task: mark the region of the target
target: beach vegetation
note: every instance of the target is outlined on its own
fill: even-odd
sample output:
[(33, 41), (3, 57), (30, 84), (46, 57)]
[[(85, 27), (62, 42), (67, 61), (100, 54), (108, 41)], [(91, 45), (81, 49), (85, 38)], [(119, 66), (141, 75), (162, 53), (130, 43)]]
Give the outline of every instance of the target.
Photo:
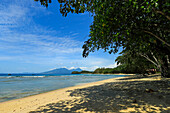
[(122, 65), (123, 66), (123, 70), (121, 71), (128, 73), (126, 72), (131, 73), (139, 73), (144, 75), (146, 74), (148, 70), (152, 69), (156, 71), (155, 72), (160, 70), (153, 64), (148, 61), (148, 60), (141, 56), (137, 54), (138, 55), (134, 54), (129, 53), (131, 52), (125, 52), (127, 53), (123, 53), (120, 57), (119, 55), (116, 60), (118, 65)]
[[(150, 62), (159, 69), (163, 77), (170, 77), (170, 61), (169, 63), (170, 50), (169, 23), (170, 19), (169, 15), (169, 0), (110, 0), (57, 0), (60, 4), (60, 11), (63, 16), (67, 16), (68, 13), (77, 13), (77, 14), (86, 12), (90, 12), (91, 16), (93, 16), (93, 22), (90, 28), (90, 32), (88, 40), (84, 42), (83, 49), (84, 49), (83, 53), (83, 57), (88, 57), (89, 53), (94, 52), (102, 48), (105, 52), (114, 53), (118, 53), (121, 47), (123, 49), (122, 54), (122, 59), (128, 52), (128, 55), (132, 55), (137, 56), (133, 62), (133, 63), (138, 62), (138, 64), (132, 66), (144, 65), (142, 67), (146, 66), (144, 69), (148, 67), (143, 64)], [(53, 2), (50, 0), (34, 0), (36, 1), (40, 1), (42, 5), (48, 7), (48, 3)], [(118, 59), (120, 60), (120, 56)]]
[(83, 71), (78, 72), (80, 71), (73, 71), (72, 74), (92, 74), (94, 72), (90, 71), (83, 70)]
[(81, 72), (75, 71), (74, 71), (70, 74), (81, 74)]

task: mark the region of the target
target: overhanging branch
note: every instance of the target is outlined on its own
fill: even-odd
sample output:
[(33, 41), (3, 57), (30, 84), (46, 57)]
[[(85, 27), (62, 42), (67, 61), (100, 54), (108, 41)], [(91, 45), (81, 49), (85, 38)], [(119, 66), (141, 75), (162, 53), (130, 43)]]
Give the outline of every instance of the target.
[(144, 32), (149, 34), (155, 37), (159, 40), (164, 43), (168, 46), (170, 47), (170, 44), (166, 42), (162, 39), (156, 35), (149, 31), (143, 30)]
[(163, 12), (158, 10), (156, 10), (153, 8), (154, 11), (158, 14), (160, 14), (164, 16), (169, 20), (170, 20), (170, 17)]

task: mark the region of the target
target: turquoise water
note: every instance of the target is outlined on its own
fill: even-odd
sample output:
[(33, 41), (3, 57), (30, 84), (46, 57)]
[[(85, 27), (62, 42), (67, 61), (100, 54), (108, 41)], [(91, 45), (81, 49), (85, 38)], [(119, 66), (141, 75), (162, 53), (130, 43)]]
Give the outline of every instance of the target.
[(10, 100), (24, 97), (37, 94), (54, 90), (67, 87), (74, 86), (83, 83), (88, 83), (103, 80), (118, 77), (122, 77), (126, 75), (100, 75), (90, 74), (72, 75), (32, 75), (21, 75), (23, 74), (11, 76), (1, 74), (0, 77), (0, 102), (6, 101)]

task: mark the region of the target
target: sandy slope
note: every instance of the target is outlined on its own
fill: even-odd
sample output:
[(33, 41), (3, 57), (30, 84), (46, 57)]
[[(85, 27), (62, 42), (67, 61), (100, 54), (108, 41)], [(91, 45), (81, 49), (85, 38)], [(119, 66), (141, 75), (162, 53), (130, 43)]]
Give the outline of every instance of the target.
[(170, 85), (169, 87), (170, 79), (162, 79), (156, 75), (152, 75), (154, 76), (146, 77), (132, 76), (116, 78), (85, 84), (80, 85), (72, 87), (65, 88), (53, 91), (32, 96), (24, 98), (0, 103), (0, 113), (28, 113), (26, 112), (35, 113), (39, 112), (43, 113), (64, 112), (68, 113), (75, 112), (128, 112), (132, 111), (145, 112), (168, 112), (170, 109)]

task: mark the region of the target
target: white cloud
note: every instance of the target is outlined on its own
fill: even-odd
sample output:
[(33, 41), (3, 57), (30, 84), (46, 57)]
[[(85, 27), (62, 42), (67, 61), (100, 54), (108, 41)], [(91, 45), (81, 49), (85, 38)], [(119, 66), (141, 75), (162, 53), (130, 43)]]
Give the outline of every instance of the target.
[[(62, 34), (61, 35), (61, 31), (57, 31), (52, 28), (45, 26), (37, 25), (34, 21), (34, 16), (41, 13), (49, 15), (53, 13), (48, 11), (45, 7), (40, 5), (38, 7), (39, 2), (36, 3), (32, 0), (12, 0), (5, 5), (0, 5), (0, 32), (1, 30), (0, 37), (0, 60), (3, 61), (5, 60), (18, 62), (24, 64), (28, 64), (45, 66), (49, 68), (59, 68), (63, 66), (69, 69), (74, 69), (79, 67), (84, 70), (94, 71), (97, 68), (106, 66), (107, 67), (114, 67), (114, 65), (108, 65), (111, 63), (109, 59), (102, 58), (89, 56), (88, 58), (82, 58), (81, 53), (82, 55), (82, 44), (84, 43), (75, 39), (80, 34), (74, 31)], [(69, 26), (65, 26), (59, 30), (64, 29)], [(2, 4), (5, 0), (1, 2)], [(89, 13), (84, 13), (87, 14)]]
[(78, 69), (75, 67), (69, 67), (71, 68), (66, 68), (70, 70), (73, 69)]
[(8, 5), (0, 5), (1, 9), (0, 7), (0, 29), (1, 33), (0, 36), (1, 38), (1, 34), (9, 34), (11, 33), (11, 29), (17, 28), (17, 27), (27, 23), (23, 22), (26, 21), (26, 19), (28, 24), (30, 20), (28, 19), (30, 18), (26, 18), (28, 10), (27, 8), (22, 7), (15, 5), (10, 4)]
[[(83, 70), (94, 71), (95, 69), (104, 67), (105, 68), (114, 68), (118, 66), (117, 63), (113, 63), (115, 64), (111, 64), (106, 66), (96, 66), (82, 67), (78, 67), (81, 68)], [(104, 63), (103, 62), (103, 64), (104, 64)]]
[[(51, 14), (47, 9), (38, 2), (24, 0), (22, 1), (18, 0), (14, 0), (9, 3), (4, 4), (0, 5), (0, 18), (1, 16), (0, 23), (0, 27), (1, 31), (0, 38), (0, 51), (3, 50), (8, 51), (8, 53), (14, 53), (23, 54), (27, 53), (34, 55), (47, 55), (47, 56), (63, 54), (77, 53), (82, 51), (81, 47), (82, 43), (82, 42), (74, 40), (73, 37), (69, 37), (72, 36), (74, 36), (78, 34), (79, 33), (73, 33), (73, 32), (68, 36), (66, 35), (62, 37), (58, 37), (57, 34), (61, 32), (59, 31), (53, 30), (53, 29), (35, 24), (32, 18), (35, 15), (34, 12)], [(6, 1), (5, 0), (1, 2), (3, 3)], [(49, 35), (53, 33), (53, 36)]]
[[(69, 70), (80, 68), (80, 69), (89, 71), (93, 71), (98, 68), (100, 68), (98, 66), (94, 66), (84, 67), (72, 67), (68, 68), (67, 66), (63, 66), (63, 68), (67, 68)], [(54, 67), (54, 69), (55, 69), (55, 68)]]
[(83, 70), (92, 71), (96, 70), (95, 69), (104, 67), (105, 68), (114, 68), (118, 66), (117, 63), (113, 63), (115, 64), (111, 64), (106, 66), (95, 66), (81, 67), (71, 67), (67, 69), (74, 69), (79, 68)]
[(0, 23), (2, 25), (15, 25), (25, 20), (27, 18), (23, 18), (25, 17), (28, 10), (29, 9), (25, 8), (15, 5), (10, 5), (6, 7), (5, 6), (1, 6), (3, 7), (1, 11), (0, 9), (0, 18), (1, 16)]
[(93, 71), (98, 68), (100, 67), (98, 66), (91, 66), (87, 67), (80, 67), (80, 69), (89, 71)]
[(66, 66), (62, 66), (62, 68), (68, 68)]
[(5, 60), (10, 60), (14, 58), (7, 56), (0, 56), (0, 60), (4, 61)]
[(56, 68), (51, 68), (53, 69), (49, 69), (49, 71), (52, 70), (58, 69)]
[(104, 68), (114, 68), (118, 66), (117, 63), (112, 64), (108, 65)]
[(42, 35), (24, 34), (13, 34), (11, 35), (2, 35), (0, 39), (0, 49), (4, 48), (5, 49), (9, 51), (16, 52), (20, 51), (22, 53), (28, 52), (39, 53), (43, 54), (47, 53), (51, 55), (51, 54), (56, 53), (60, 54), (63, 53), (73, 53), (80, 52), (82, 51), (81, 46), (81, 42), (74, 40), (70, 38), (64, 37), (63, 38), (59, 37), (55, 37), (47, 35)]
[(79, 34), (80, 33), (75, 33), (71, 34), (71, 36), (75, 36)]

